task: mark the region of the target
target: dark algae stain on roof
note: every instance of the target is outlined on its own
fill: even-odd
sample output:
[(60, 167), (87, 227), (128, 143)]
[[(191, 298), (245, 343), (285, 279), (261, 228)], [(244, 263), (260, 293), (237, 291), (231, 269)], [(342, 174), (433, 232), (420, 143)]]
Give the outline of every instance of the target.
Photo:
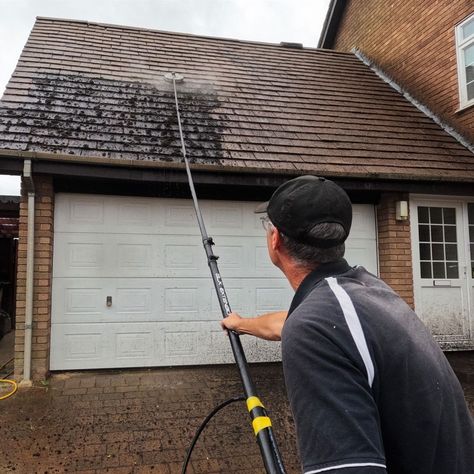
[[(34, 78), (29, 93), (30, 101), (18, 104), (15, 108), (0, 109), (0, 115), (4, 124), (4, 136), (10, 132), (12, 139), (11, 148), (15, 149), (18, 142), (24, 151), (47, 151), (75, 155), (93, 155), (114, 158), (160, 161), (181, 161), (178, 127), (173, 92), (165, 87), (160, 90), (154, 85), (145, 83), (85, 77), (78, 75), (47, 74), (42, 77)], [(223, 155), (220, 140), (222, 128), (216, 118), (210, 114), (218, 105), (217, 97), (210, 91), (190, 90), (186, 87), (179, 95), (181, 117), (187, 147), (191, 161), (218, 164)], [(16, 141), (17, 134), (21, 134), (20, 141)]]

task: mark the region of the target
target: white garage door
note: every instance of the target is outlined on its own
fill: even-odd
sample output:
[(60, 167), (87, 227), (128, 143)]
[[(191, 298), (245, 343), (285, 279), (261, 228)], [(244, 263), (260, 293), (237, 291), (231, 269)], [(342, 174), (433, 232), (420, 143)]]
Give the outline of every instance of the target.
[[(225, 363), (233, 361), (228, 341), (217, 322), (222, 318), (214, 292), (191, 201), (175, 199), (144, 198), (92, 195), (57, 194), (55, 205), (55, 216), (51, 364), (51, 370), (156, 366)], [(255, 202), (201, 201), (201, 205), (208, 232), (216, 242), (215, 253), (220, 256), (219, 265), (233, 310), (246, 315), (259, 314), (288, 307), (293, 293), (287, 282), (268, 260), (264, 233), (258, 216), (253, 213)], [(374, 212), (373, 206), (355, 206), (355, 219), (347, 256), (350, 263), (363, 265), (376, 273), (376, 250)], [(280, 345), (243, 336), (242, 341), (249, 361), (266, 361), (278, 359)]]

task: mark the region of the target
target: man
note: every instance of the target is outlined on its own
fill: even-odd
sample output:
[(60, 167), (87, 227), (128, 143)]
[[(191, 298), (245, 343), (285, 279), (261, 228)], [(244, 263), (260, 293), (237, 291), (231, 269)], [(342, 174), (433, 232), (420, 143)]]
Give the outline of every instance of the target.
[(359, 266), (351, 268), (343, 258), (344, 246), (352, 222), (352, 206), (346, 193), (332, 181), (312, 176), (300, 176), (281, 185), (265, 205), (268, 252), (271, 260), (284, 274), (296, 292), (288, 312), (272, 313), (255, 318), (244, 318), (234, 313), (222, 321), (223, 328), (272, 340), (282, 339), (282, 360), (288, 395), (295, 422), (300, 455), (304, 473), (373, 474), (463, 474), (474, 473), (474, 424), (464, 400), (462, 389), (442, 351), (419, 319), (406, 303), (383, 282)]

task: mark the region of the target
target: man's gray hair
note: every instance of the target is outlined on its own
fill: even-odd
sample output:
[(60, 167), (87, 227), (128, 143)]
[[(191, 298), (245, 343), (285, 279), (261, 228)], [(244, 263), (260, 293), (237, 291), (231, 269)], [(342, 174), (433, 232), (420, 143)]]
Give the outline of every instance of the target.
[[(343, 257), (345, 252), (345, 243), (329, 248), (320, 248), (307, 244), (301, 243), (279, 232), (284, 246), (290, 256), (298, 266), (311, 270), (320, 264), (336, 261)], [(346, 233), (342, 225), (337, 223), (322, 223), (313, 227), (309, 233), (310, 236), (317, 239), (338, 239), (343, 237)]]

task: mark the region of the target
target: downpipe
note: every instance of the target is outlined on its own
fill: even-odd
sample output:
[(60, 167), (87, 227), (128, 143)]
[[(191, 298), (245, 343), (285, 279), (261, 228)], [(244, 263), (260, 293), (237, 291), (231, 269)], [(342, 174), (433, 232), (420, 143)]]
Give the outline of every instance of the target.
[(23, 176), (26, 187), (28, 199), (27, 204), (27, 250), (26, 273), (26, 303), (25, 312), (24, 355), (23, 378), (21, 385), (25, 386), (31, 385), (32, 342), (33, 306), (34, 276), (34, 253), (35, 247), (34, 243), (35, 235), (35, 193), (31, 160), (25, 160), (24, 165)]

